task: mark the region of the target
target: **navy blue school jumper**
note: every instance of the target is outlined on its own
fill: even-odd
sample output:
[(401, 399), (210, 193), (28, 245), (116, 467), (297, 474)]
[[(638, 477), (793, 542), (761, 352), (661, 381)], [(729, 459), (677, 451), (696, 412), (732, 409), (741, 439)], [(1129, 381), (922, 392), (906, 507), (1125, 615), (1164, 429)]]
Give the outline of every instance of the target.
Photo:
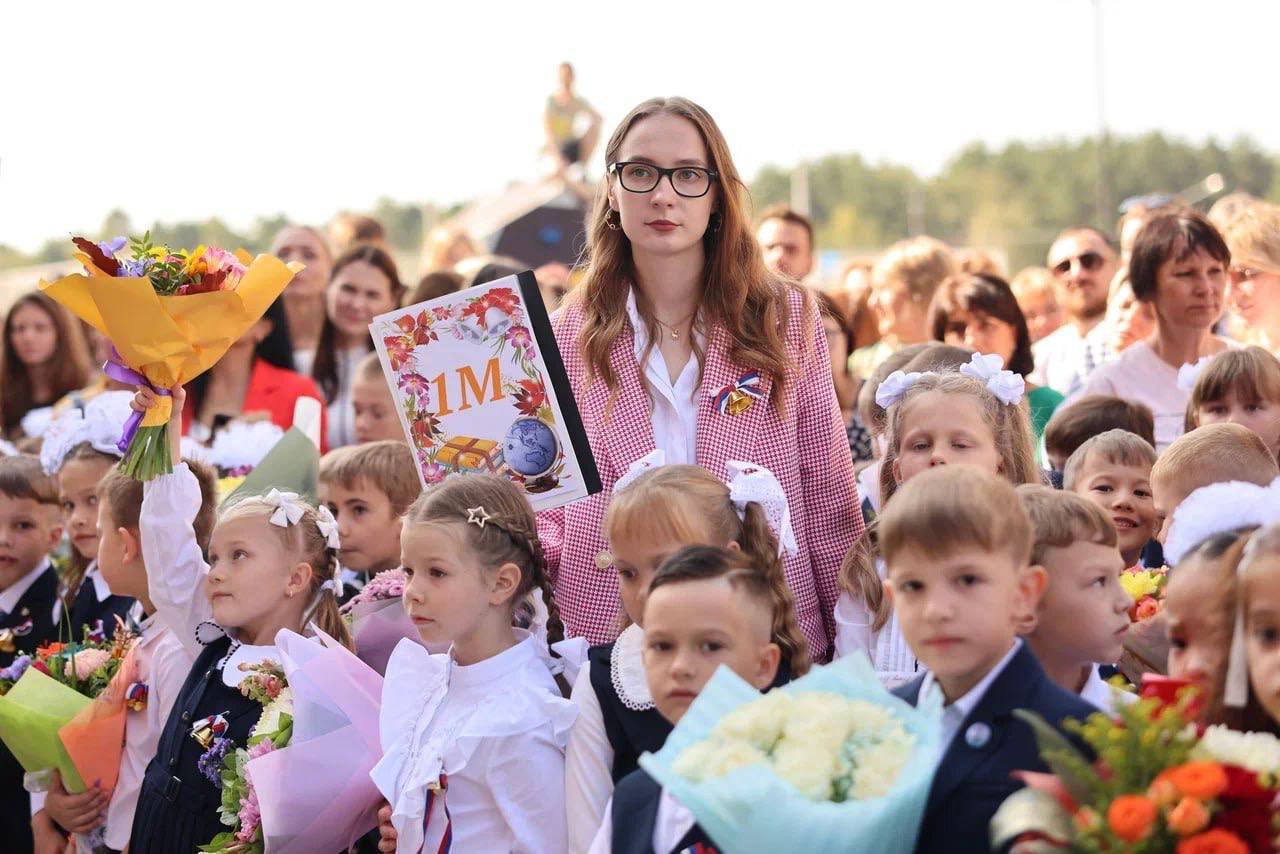
[(86, 576), (82, 581), (78, 591), (70, 605), (67, 618), (72, 640), (78, 643), (83, 641), (86, 626), (92, 631), (101, 629), (108, 639), (114, 635), (117, 623), (116, 618), (125, 621), (129, 612), (136, 600), (130, 597), (111, 594), (102, 600), (98, 599), (93, 579)]
[[(41, 573), (20, 598), (11, 613), (0, 614), (0, 629), (12, 629), (13, 652), (0, 651), (0, 667), (7, 667), (21, 654), (33, 655), (39, 645), (56, 639), (57, 625), (54, 621), (54, 610), (58, 595), (58, 579), (56, 571), (51, 567)], [(0, 741), (0, 841), (5, 852), (30, 852), (33, 847), (30, 798), (23, 785), (24, 770), (6, 746)]]
[[(638, 757), (645, 752), (656, 752), (661, 749), (673, 727), (654, 707), (638, 711), (627, 707), (618, 695), (612, 681), (611, 660), (614, 643), (592, 646), (588, 651), (589, 679), (599, 702), (606, 734), (614, 754), (610, 777), (615, 785), (638, 768)], [(771, 687), (780, 687), (791, 680), (790, 662), (782, 660), (779, 665), (778, 673)]]
[[(1050, 680), (1024, 642), (963, 721), (947, 747), (935, 774), (915, 849), (918, 854), (989, 851), (989, 821), (1006, 798), (1023, 785), (1009, 776), (1014, 770), (1049, 771), (1040, 758), (1031, 727), (1011, 713), (1018, 708), (1036, 712), (1061, 732), (1064, 718), (1083, 720), (1098, 709)], [(893, 690), (895, 695), (916, 706), (924, 676)], [(1084, 747), (1075, 736), (1067, 736), (1080, 747)]]
[[(653, 847), (653, 832), (657, 817), (661, 796), (661, 785), (643, 770), (638, 769), (621, 780), (614, 789), (611, 810), (611, 854), (655, 854)], [(656, 854), (676, 854), (701, 845), (696, 850), (710, 854), (715, 851), (713, 842), (698, 825), (693, 826), (670, 852), (656, 852)]]
[(220, 822), (217, 810), (221, 801), (221, 787), (201, 774), (197, 763), (206, 750), (191, 736), (192, 724), (208, 716), (223, 714), (229, 725), (223, 737), (230, 738), (237, 747), (244, 747), (263, 709), (260, 703), (242, 695), (239, 689), (224, 685), (220, 664), (232, 651), (232, 640), (224, 637), (207, 646), (197, 658), (163, 729), (156, 754), (148, 765), (139, 797), (131, 833), (130, 854), (171, 854), (194, 851), (228, 828)]

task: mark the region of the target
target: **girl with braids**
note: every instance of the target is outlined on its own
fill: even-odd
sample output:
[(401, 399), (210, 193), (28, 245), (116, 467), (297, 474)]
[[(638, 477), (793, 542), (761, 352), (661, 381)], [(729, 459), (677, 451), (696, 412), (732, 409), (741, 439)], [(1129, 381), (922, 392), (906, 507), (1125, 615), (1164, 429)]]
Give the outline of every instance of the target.
[(773, 474), (761, 468), (730, 462), (731, 479), (728, 485), (697, 465), (663, 465), (661, 451), (633, 463), (629, 472), (619, 480), (605, 518), (605, 529), (627, 624), (615, 642), (590, 648), (587, 667), (580, 670), (571, 697), (579, 709), (566, 752), (566, 806), (571, 852), (586, 852), (600, 824), (615, 783), (637, 768), (640, 753), (660, 750), (673, 725), (657, 711), (645, 677), (643, 608), (656, 569), (669, 556), (689, 545), (712, 545), (742, 552), (764, 573), (773, 602), (771, 640), (781, 652), (776, 685), (805, 674), (810, 664), (806, 640), (796, 624), (794, 598), (784, 579), (781, 541), (793, 543), (785, 495)]
[[(407, 579), (402, 601), (424, 644), (450, 644), (448, 653), (433, 654), (410, 639), (400, 641), (386, 668), (380, 723), (383, 757), (370, 774), (387, 801), (379, 812), (381, 851), (440, 851), (446, 839), (459, 851), (559, 852), (567, 849), (564, 802), (564, 749), (577, 709), (563, 697), (553, 676), (562, 663), (551, 656), (546, 643), (558, 641), (563, 632), (547, 580), (534, 514), (522, 492), (505, 478), (474, 475), (447, 479), (420, 496), (406, 513), (401, 536), (402, 563)], [(548, 610), (547, 640), (512, 626), (516, 608), (537, 592)]]
[[(180, 457), (180, 431), (185, 392), (180, 386), (170, 389), (173, 399), (170, 433), (174, 471), (145, 483), (139, 525), (149, 595), (158, 617), (174, 634), (195, 661), (162, 729), (156, 754), (146, 769), (135, 813), (129, 848), (133, 853), (192, 851), (225, 829), (217, 814), (223, 792), (208, 768), (220, 766), (219, 748), (244, 747), (264, 707), (241, 693), (240, 686), (247, 668), (267, 660), (283, 661), (274, 644), (281, 629), (302, 633), (312, 625), (350, 648), (350, 636), (338, 610), (338, 526), (327, 509), (316, 510), (292, 493), (272, 492), (243, 499), (222, 512), (213, 528), (206, 562), (193, 527), (203, 499), (197, 478)], [(159, 399), (153, 391), (141, 389), (131, 405), (143, 412)], [(198, 738), (207, 729), (221, 732), (214, 742)]]

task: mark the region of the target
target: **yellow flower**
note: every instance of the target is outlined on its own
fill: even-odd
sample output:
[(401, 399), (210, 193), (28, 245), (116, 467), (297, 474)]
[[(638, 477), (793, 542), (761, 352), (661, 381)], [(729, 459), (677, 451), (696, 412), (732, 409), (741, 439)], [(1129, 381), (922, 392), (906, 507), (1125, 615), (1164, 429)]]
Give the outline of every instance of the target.
[(1120, 584), (1127, 594), (1136, 601), (1144, 596), (1155, 595), (1160, 586), (1160, 578), (1157, 572), (1145, 571), (1125, 571), (1120, 574)]

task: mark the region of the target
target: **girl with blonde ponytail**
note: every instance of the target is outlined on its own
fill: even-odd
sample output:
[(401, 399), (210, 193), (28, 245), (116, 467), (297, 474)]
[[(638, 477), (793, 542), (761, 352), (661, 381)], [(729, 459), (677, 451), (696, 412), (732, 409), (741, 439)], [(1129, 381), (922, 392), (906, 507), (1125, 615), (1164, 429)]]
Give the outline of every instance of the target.
[(807, 642), (796, 621), (794, 598), (783, 572), (783, 543), (793, 548), (794, 539), (783, 489), (769, 471), (744, 463), (728, 462), (731, 478), (728, 485), (697, 465), (666, 465), (662, 452), (655, 452), (633, 464), (630, 471), (619, 480), (604, 520), (604, 534), (610, 545), (609, 560), (617, 576), (624, 624), (616, 642), (590, 648), (587, 665), (579, 673), (571, 697), (579, 709), (579, 718), (571, 732), (566, 757), (566, 809), (569, 823), (570, 851), (586, 851), (604, 816), (606, 805), (616, 783), (637, 767), (639, 754), (660, 749), (672, 727), (657, 711), (649, 692), (641, 656), (645, 640), (641, 620), (650, 581), (664, 560), (688, 545), (713, 545), (742, 551), (761, 572), (773, 602), (772, 642), (782, 651), (776, 685), (805, 674), (811, 666)]
[[(207, 844), (225, 828), (219, 817), (220, 792), (209, 782), (216, 778), (226, 751), (244, 747), (263, 710), (263, 705), (240, 691), (250, 668), (267, 661), (283, 662), (274, 642), (283, 629), (305, 635), (313, 625), (350, 647), (352, 641), (337, 611), (337, 525), (327, 510), (319, 511), (293, 493), (271, 490), (267, 495), (245, 498), (221, 514), (211, 531), (207, 563), (195, 530), (204, 499), (197, 477), (180, 457), (181, 414), (187, 393), (180, 386), (171, 389), (173, 413), (169, 424), (174, 471), (144, 483), (138, 533), (147, 574), (147, 590), (157, 614), (195, 661), (165, 723), (155, 755), (146, 770), (137, 803), (129, 845), (130, 852), (190, 851)], [(141, 412), (157, 404), (157, 394), (146, 388), (136, 394), (132, 407)]]

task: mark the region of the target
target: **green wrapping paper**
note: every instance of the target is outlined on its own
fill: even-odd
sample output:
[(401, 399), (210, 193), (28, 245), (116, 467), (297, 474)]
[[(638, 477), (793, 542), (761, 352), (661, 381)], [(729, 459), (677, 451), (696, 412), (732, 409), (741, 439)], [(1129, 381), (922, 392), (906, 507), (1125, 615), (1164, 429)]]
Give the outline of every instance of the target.
[(0, 737), (26, 771), (31, 772), (57, 767), (67, 792), (82, 792), (86, 788), (59, 735), (59, 730), (93, 701), (30, 666), (7, 694), (0, 697)]

